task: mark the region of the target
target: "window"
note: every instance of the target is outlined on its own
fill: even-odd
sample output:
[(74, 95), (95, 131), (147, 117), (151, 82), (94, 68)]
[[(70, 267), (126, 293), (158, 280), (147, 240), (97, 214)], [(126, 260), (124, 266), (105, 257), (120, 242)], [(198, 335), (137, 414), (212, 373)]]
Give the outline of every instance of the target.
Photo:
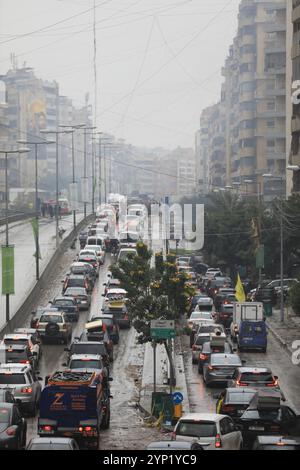
[(270, 128), (274, 128), (275, 126), (275, 120), (270, 120), (268, 121), (267, 122), (267, 127)]
[(192, 421), (180, 421), (176, 430), (176, 435), (181, 436), (187, 436), (199, 438), (202, 437), (214, 437), (216, 434), (216, 426), (214, 422), (208, 422), (202, 421), (204, 422), (198, 421), (200, 422)]
[(275, 101), (271, 101), (267, 102), (267, 109), (270, 110), (275, 110)]
[(275, 141), (274, 139), (270, 139), (268, 140), (267, 141), (267, 147), (269, 148), (273, 148), (274, 150), (275, 145)]

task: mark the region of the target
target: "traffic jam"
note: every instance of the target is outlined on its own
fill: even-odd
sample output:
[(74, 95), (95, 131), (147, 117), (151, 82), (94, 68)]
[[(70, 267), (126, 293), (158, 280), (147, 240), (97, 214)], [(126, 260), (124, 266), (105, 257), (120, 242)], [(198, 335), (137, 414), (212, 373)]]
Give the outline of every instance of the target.
[[(126, 307), (126, 291), (120, 288), (120, 282), (105, 269), (106, 281), (100, 290), (104, 292), (97, 298), (97, 313), (93, 314), (90, 310), (93, 295), (100, 278), (99, 273), (104, 267), (106, 256), (113, 262), (119, 257), (124, 257), (129, 252), (135, 252), (133, 243), (120, 243), (109, 236), (117, 222), (116, 209), (109, 204), (98, 207), (96, 221), (88, 226), (87, 230), (78, 234), (80, 250), (61, 282), (61, 292), (44, 306), (39, 306), (31, 313), (30, 324), (4, 336), (0, 345), (0, 449), (59, 450), (99, 449), (100, 434), (110, 426), (111, 391), (110, 386), (112, 380), (111, 371), (114, 358), (114, 348), (119, 342), (122, 329), (129, 329), (131, 326)], [(64, 345), (62, 367), (41, 378), (39, 370), (41, 358), (45, 364), (50, 361), (52, 352), (59, 345)], [(36, 437), (28, 439), (28, 424), (30, 419), (34, 417), (37, 424)], [(80, 330), (76, 328), (82, 317), (87, 318)], [(124, 231), (129, 228), (126, 220)]]
[[(114, 357), (114, 349), (122, 338), (122, 331), (132, 327), (127, 308), (127, 292), (109, 270), (109, 265), (137, 254), (136, 241), (143, 236), (146, 214), (141, 204), (131, 204), (123, 221), (118, 218), (119, 202), (102, 205), (98, 207), (95, 221), (78, 235), (79, 251), (60, 282), (61, 290), (44, 306), (40, 305), (31, 313), (29, 324), (3, 336), (0, 347), (0, 449), (61, 450), (99, 449), (101, 437), (110, 426), (112, 399), (111, 388)], [(267, 364), (258, 367), (247, 358), (249, 351), (265, 354), (268, 349), (268, 333), (261, 289), (251, 289), (237, 277), (237, 282), (224, 274), (220, 268), (206, 266), (200, 256), (184, 255), (176, 257), (177, 271), (186, 273), (187, 284), (193, 289), (194, 294), (189, 300), (189, 307), (182, 317), (190, 348), (189, 357), (194, 371), (202, 378), (207, 395), (212, 388), (215, 412), (191, 412), (180, 417), (171, 432), (163, 433), (161, 441), (146, 445), (148, 450), (173, 450), (177, 451), (198, 450), (294, 450), (300, 448), (300, 417), (287, 401), (279, 378)], [(274, 303), (278, 294), (272, 282), (264, 288), (269, 290)], [(54, 354), (59, 356), (61, 367), (51, 366)], [(42, 362), (47, 375), (41, 376), (40, 370)], [(119, 238), (114, 236), (117, 223)], [(93, 302), (97, 308), (91, 309)]]

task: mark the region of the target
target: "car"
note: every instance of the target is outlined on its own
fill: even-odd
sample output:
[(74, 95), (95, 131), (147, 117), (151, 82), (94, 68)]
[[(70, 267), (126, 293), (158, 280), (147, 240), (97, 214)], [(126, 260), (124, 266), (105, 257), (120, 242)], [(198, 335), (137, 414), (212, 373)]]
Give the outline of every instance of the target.
[(257, 390), (248, 407), (238, 420), (237, 423), (242, 432), (245, 446), (251, 449), (255, 441), (258, 436), (267, 435), (282, 434), (286, 436), (300, 436), (300, 415), (298, 415), (288, 406), (281, 404), (281, 395), (278, 391), (270, 390)]
[(264, 367), (238, 367), (235, 371), (231, 379), (228, 383), (228, 387), (241, 387), (262, 388), (266, 388), (276, 390), (280, 390), (278, 382), (278, 377), (274, 376), (270, 368)]
[(79, 318), (79, 306), (76, 299), (73, 297), (68, 297), (66, 295), (62, 296), (58, 296), (56, 297), (51, 301), (49, 303), (52, 308), (56, 308), (59, 310), (63, 310), (65, 313), (67, 320), (71, 322), (77, 322)]
[(242, 433), (236, 427), (233, 421), (229, 416), (211, 413), (189, 413), (179, 419), (174, 429), (173, 436), (174, 440), (193, 442), (197, 442), (204, 446), (206, 450), (240, 450), (243, 445)]
[(39, 320), (42, 314), (47, 313), (57, 312), (57, 310), (58, 309), (47, 306), (48, 307), (38, 306), (37, 309), (31, 312), (32, 318), (31, 316), (30, 324), (30, 328), (35, 330), (36, 332), (36, 328)]
[(81, 250), (78, 256), (77, 262), (89, 263), (94, 269), (96, 273), (96, 276), (98, 276), (99, 272), (99, 265), (97, 257), (94, 251), (86, 250)]
[(96, 281), (97, 273), (96, 271), (91, 264), (82, 262), (73, 262), (71, 266), (70, 267), (70, 271), (71, 272), (66, 275), (73, 274), (82, 274), (86, 276), (93, 287), (94, 287), (95, 281)]
[(211, 354), (224, 353), (228, 354), (232, 353), (232, 347), (226, 340), (226, 336), (223, 334), (218, 335), (210, 334), (210, 341), (204, 343), (198, 359), (198, 373), (201, 374), (203, 373), (203, 366), (209, 361)]
[(253, 445), (252, 450), (266, 451), (270, 450), (271, 451), (294, 450), (300, 450), (300, 437), (271, 435), (266, 436), (257, 436)]
[[(89, 240), (88, 238), (88, 243), (85, 247), (86, 250), (90, 250), (95, 252), (99, 263), (101, 265), (103, 265), (105, 260), (105, 250), (100, 246), (102, 245), (94, 244), (90, 244)], [(101, 240), (100, 238), (99, 240)]]
[(85, 246), (88, 235), (88, 232), (87, 231), (83, 231), (79, 233), (79, 237), (78, 237), (79, 239), (80, 247), (82, 250)]
[(192, 312), (188, 320), (188, 328), (189, 326), (192, 330), (193, 329), (194, 325), (201, 323), (214, 323), (214, 319), (213, 319), (211, 311), (195, 311), (193, 312)]
[(17, 405), (17, 400), (15, 399), (13, 394), (11, 390), (5, 389), (0, 389), (0, 403), (16, 403)]
[(39, 403), (41, 392), (41, 386), (40, 381), (43, 378), (38, 377), (30, 365), (18, 364), (0, 364), (0, 389), (6, 389), (11, 390), (15, 398), (18, 402), (21, 411), (27, 413), (31, 416), (35, 416)]
[(207, 338), (206, 342), (207, 341), (209, 341), (209, 334), (212, 333), (216, 333), (220, 331), (220, 332), (225, 334), (225, 331), (223, 325), (217, 324), (214, 322), (208, 322), (210, 323), (205, 322), (207, 323), (202, 323), (194, 325), (193, 329), (190, 332), (190, 347), (192, 348), (195, 343), (197, 336), (202, 334), (205, 333)]
[(216, 412), (224, 415), (225, 414), (229, 416), (234, 420), (238, 419), (244, 412), (248, 407), (252, 399), (256, 392), (256, 390), (249, 387), (242, 388), (227, 388), (218, 395), (216, 407)]
[(177, 440), (175, 441), (169, 441), (165, 440), (167, 441), (159, 441), (150, 443), (147, 447), (148, 452), (149, 451), (159, 450), (172, 451), (196, 451), (205, 450), (205, 448), (210, 444), (202, 444), (202, 445), (196, 442), (186, 442)]
[(50, 312), (42, 314), (40, 318), (37, 326), (37, 330), (42, 341), (45, 342), (51, 340), (62, 342), (66, 345), (71, 339), (72, 335), (72, 331), (71, 324), (68, 322), (64, 312), (62, 311), (58, 311), (54, 312)]
[(0, 360), (3, 362), (8, 363), (29, 364), (35, 369), (37, 365), (37, 352), (32, 352), (28, 344), (18, 344), (9, 342), (10, 343), (1, 344), (0, 349)]
[(234, 308), (233, 304), (229, 303), (222, 303), (220, 306), (215, 318), (217, 322), (223, 324), (226, 328), (230, 328), (233, 318), (233, 308)]
[(0, 450), (19, 450), (25, 447), (26, 443), (26, 439), (27, 427), (26, 420), (22, 416), (19, 410), (17, 405), (13, 403), (0, 403)]
[(108, 275), (108, 279), (106, 283), (103, 283), (104, 288), (105, 286), (104, 294), (106, 295), (109, 289), (116, 288), (120, 288), (121, 283), (118, 279), (114, 278), (109, 274)]
[(85, 324), (85, 330), (81, 333), (80, 337), (74, 339), (85, 342), (90, 341), (97, 341), (101, 342), (103, 341), (106, 346), (107, 351), (111, 362), (113, 361), (113, 342), (109, 336), (105, 324), (100, 320), (89, 322)]
[(74, 341), (69, 348), (65, 348), (65, 350), (68, 354), (68, 362), (71, 356), (76, 355), (99, 355), (102, 357), (103, 365), (108, 368), (110, 363), (108, 350), (106, 344), (102, 341), (103, 342), (97, 341)]
[(91, 321), (101, 320), (104, 325), (106, 325), (107, 331), (109, 336), (115, 345), (119, 343), (119, 332), (120, 330), (118, 322), (115, 316), (110, 314), (106, 314), (104, 315), (97, 316), (97, 315), (92, 316)]
[(109, 307), (105, 307), (101, 309), (103, 317), (104, 316), (109, 315), (113, 315), (120, 328), (125, 329), (129, 329), (131, 326), (131, 322), (128, 314), (128, 310), (124, 302), (120, 302), (117, 304), (116, 302), (113, 306)]
[(107, 308), (114, 306), (117, 302), (117, 305), (120, 301), (123, 302), (126, 300), (127, 293), (126, 290), (119, 288), (109, 288), (106, 294), (102, 294), (103, 298), (104, 296), (103, 303), (103, 307), (109, 307)]
[(77, 442), (73, 439), (69, 438), (47, 437), (38, 437), (31, 439), (27, 446), (26, 445), (26, 450), (35, 451), (33, 450), (43, 451), (47, 451), (54, 450), (56, 451), (63, 450), (61, 451), (79, 450)]
[(117, 262), (119, 262), (119, 261), (127, 258), (128, 257), (135, 257), (137, 254), (137, 250), (134, 248), (121, 248), (118, 254), (117, 258)]
[(72, 371), (73, 370), (84, 372), (96, 371), (98, 375), (103, 375), (108, 376), (108, 373), (103, 363), (101, 355), (83, 354), (75, 354), (70, 357), (69, 363), (63, 363), (62, 365)]
[(89, 294), (91, 292), (93, 288), (86, 275), (84, 274), (71, 274), (67, 276), (63, 282), (62, 295), (65, 295), (67, 289), (73, 287), (81, 288), (85, 288)]
[[(192, 363), (194, 364), (198, 364), (199, 358), (202, 351), (203, 347), (204, 344), (210, 341), (211, 337), (211, 333), (209, 332), (203, 332), (205, 333), (196, 334), (194, 343), (192, 346)], [(226, 338), (225, 334), (223, 333), (222, 332), (222, 337)]]
[(65, 292), (65, 297), (71, 297), (76, 300), (77, 304), (78, 304), (79, 310), (87, 310), (90, 308), (91, 302), (91, 297), (90, 295), (85, 288), (77, 287), (69, 287)]
[(226, 277), (223, 277), (215, 276), (214, 279), (209, 280), (207, 284), (207, 293), (210, 297), (214, 298), (219, 292), (219, 288), (231, 287), (231, 279)]
[(26, 345), (29, 349), (31, 353), (34, 357), (34, 362), (36, 366), (40, 359), (42, 354), (41, 345), (40, 339), (37, 333), (36, 329), (26, 328), (18, 328), (11, 334), (6, 334), (2, 340), (2, 344), (11, 345)]
[(232, 377), (234, 373), (237, 368), (242, 366), (242, 362), (239, 356), (235, 354), (211, 354), (209, 362), (206, 363), (203, 368), (203, 380), (207, 386), (216, 385), (222, 385), (226, 384)]

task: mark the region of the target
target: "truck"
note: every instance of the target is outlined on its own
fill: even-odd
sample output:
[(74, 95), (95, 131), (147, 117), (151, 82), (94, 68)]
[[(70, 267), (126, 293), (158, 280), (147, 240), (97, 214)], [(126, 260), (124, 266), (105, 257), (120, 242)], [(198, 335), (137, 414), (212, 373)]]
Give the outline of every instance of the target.
[(40, 403), (40, 415), (38, 421), (38, 435), (44, 437), (67, 437), (75, 439), (82, 448), (99, 448), (100, 430), (109, 428), (110, 419), (110, 393), (109, 382), (111, 379), (101, 373), (90, 370), (84, 371), (66, 370), (64, 371), (58, 371), (46, 378), (46, 384), (41, 394)]
[(263, 303), (259, 302), (235, 302), (233, 310), (233, 320), (230, 326), (230, 335), (232, 340), (236, 342), (240, 328), (242, 322), (247, 321), (256, 321), (256, 322), (260, 321), (264, 321), (264, 314)]

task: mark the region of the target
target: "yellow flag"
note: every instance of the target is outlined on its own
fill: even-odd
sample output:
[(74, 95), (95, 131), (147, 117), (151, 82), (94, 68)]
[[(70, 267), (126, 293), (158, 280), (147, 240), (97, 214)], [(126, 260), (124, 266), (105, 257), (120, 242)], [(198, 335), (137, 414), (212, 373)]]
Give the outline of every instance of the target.
[(239, 273), (237, 277), (237, 282), (235, 288), (236, 291), (235, 296), (238, 302), (245, 302), (246, 300), (246, 298), (244, 290), (240, 277)]

